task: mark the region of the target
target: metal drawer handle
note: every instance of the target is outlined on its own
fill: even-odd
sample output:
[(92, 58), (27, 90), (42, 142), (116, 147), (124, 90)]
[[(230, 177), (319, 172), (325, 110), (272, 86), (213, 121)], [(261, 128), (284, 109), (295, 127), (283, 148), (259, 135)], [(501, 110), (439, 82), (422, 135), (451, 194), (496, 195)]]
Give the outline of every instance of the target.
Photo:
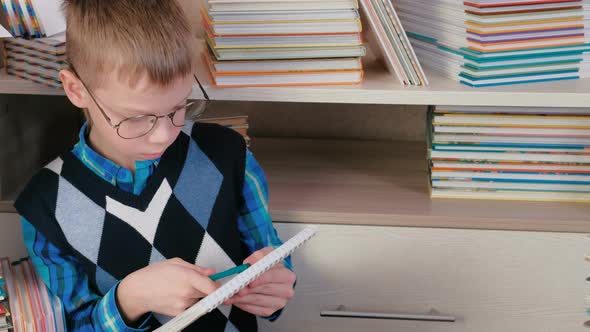
[(349, 318), (385, 319), (400, 320), (429, 321), (448, 322), (455, 322), (456, 318), (452, 316), (447, 316), (441, 315), (433, 309), (427, 314), (407, 314), (385, 313), (366, 312), (348, 311), (343, 305), (339, 305), (335, 311), (321, 311), (319, 316), (324, 317)]

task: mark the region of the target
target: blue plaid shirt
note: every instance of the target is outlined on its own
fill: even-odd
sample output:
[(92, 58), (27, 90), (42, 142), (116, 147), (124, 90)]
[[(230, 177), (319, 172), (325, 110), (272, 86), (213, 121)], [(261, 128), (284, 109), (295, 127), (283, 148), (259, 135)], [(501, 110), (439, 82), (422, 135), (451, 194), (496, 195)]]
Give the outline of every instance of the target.
[[(50, 290), (61, 299), (66, 315), (66, 323), (69, 331), (145, 331), (149, 329), (147, 323), (150, 315), (133, 327), (126, 324), (118, 310), (116, 298), (116, 285), (103, 296), (90, 289), (88, 277), (75, 257), (63, 253), (53, 245), (23, 217), (21, 219), (25, 244), (33, 263)], [(247, 152), (243, 192), (244, 204), (241, 208), (237, 222), (242, 241), (250, 253), (268, 246), (280, 246), (282, 242), (273, 226), (268, 210), (268, 187), (264, 172), (249, 150)], [(159, 163), (159, 159), (146, 161), (137, 161), (135, 174), (96, 153), (86, 142), (87, 123), (80, 130), (78, 143), (72, 151), (87, 167), (111, 184), (134, 194), (140, 194)], [(288, 268), (292, 269), (290, 257), (284, 262)], [(280, 311), (267, 319), (274, 320), (280, 315)]]

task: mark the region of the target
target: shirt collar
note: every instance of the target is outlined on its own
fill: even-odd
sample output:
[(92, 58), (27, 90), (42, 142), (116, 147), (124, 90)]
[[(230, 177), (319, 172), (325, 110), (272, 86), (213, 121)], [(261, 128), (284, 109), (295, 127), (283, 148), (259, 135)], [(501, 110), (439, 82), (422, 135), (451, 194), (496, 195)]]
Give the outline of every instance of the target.
[[(94, 150), (87, 142), (88, 123), (86, 121), (80, 130), (79, 135), (79, 141), (74, 148), (75, 152), (86, 165), (103, 178), (114, 185), (125, 183), (134, 183), (134, 177), (132, 171), (123, 167), (104, 157)], [(156, 167), (160, 161), (161, 157), (153, 160), (137, 161), (135, 163), (136, 174), (147, 168)]]

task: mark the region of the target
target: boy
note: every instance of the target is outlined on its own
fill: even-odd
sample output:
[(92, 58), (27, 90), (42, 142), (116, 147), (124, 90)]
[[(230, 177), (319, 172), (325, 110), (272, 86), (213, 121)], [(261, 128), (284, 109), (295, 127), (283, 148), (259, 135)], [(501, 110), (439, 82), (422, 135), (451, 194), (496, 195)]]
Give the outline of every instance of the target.
[[(33, 262), (51, 292), (60, 297), (65, 310), (68, 329), (75, 331), (141, 331), (154, 329), (173, 316), (178, 314), (218, 287), (207, 276), (244, 262), (253, 263), (269, 252), (271, 247), (281, 244), (268, 213), (266, 180), (262, 171), (238, 134), (221, 126), (200, 124), (185, 125), (184, 116), (194, 104), (186, 103), (192, 89), (195, 53), (189, 26), (180, 6), (173, 0), (65, 0), (64, 6), (67, 22), (67, 54), (71, 67), (59, 73), (65, 92), (72, 103), (85, 111), (87, 122), (80, 131), (80, 141), (74, 148), (55, 160), (34, 176), (15, 204), (21, 216), (25, 241)], [(282, 265), (270, 270), (221, 307), (191, 325), (188, 331), (256, 331), (256, 315), (274, 320), (293, 295), (294, 273)]]

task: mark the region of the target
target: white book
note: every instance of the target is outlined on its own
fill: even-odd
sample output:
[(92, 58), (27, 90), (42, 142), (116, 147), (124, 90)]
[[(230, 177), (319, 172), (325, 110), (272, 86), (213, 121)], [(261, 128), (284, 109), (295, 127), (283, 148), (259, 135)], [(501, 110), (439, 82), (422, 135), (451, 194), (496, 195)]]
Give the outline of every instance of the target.
[(357, 33), (361, 31), (361, 26), (359, 20), (343, 20), (341, 21), (306, 21), (286, 23), (281, 22), (273, 23), (261, 23), (243, 24), (239, 23), (233, 24), (225, 24), (215, 23), (211, 26), (214, 33), (221, 35), (225, 34), (236, 35), (261, 34), (292, 34), (296, 33), (300, 34), (305, 33)]
[(524, 137), (502, 136), (477, 135), (469, 134), (457, 135), (459, 134), (434, 134), (433, 139), (433, 143), (477, 143), (522, 144), (545, 144), (568, 145), (586, 145), (590, 147), (590, 138), (579, 138), (557, 137), (553, 137), (549, 138), (545, 137)]
[(529, 23), (516, 25), (510, 24), (494, 26), (489, 26), (483, 27), (479, 24), (467, 21), (465, 24), (466, 28), (470, 31), (474, 31), (480, 33), (498, 33), (518, 31), (527, 31), (545, 29), (557, 29), (583, 25), (583, 22), (573, 22), (569, 21), (559, 22)]
[[(561, 54), (568, 52), (585, 52), (590, 51), (590, 46), (586, 45), (578, 45), (576, 46), (561, 46), (558, 48), (545, 48), (531, 49), (512, 51), (506, 51), (501, 53), (501, 57), (506, 57), (521, 56), (519, 57), (528, 56), (533, 57), (541, 55), (553, 55), (558, 52)], [(472, 50), (466, 50), (468, 55), (472, 57), (480, 59), (493, 58), (497, 58), (499, 54), (495, 53), (485, 53)]]
[(475, 77), (479, 77), (500, 76), (514, 74), (523, 75), (532, 74), (543, 71), (551, 71), (574, 70), (578, 71), (579, 66), (576, 62), (571, 64), (545, 65), (530, 66), (526, 66), (515, 68), (489, 69), (484, 68), (476, 69), (472, 69), (471, 67), (465, 66), (461, 67), (461, 72), (462, 72)]
[(46, 53), (57, 56), (64, 55), (66, 50), (65, 43), (60, 40), (45, 38), (41, 38), (32, 40), (28, 40), (23, 38), (10, 38), (5, 40), (6, 43), (12, 45), (25, 47), (41, 52)]
[(482, 62), (475, 61), (465, 58), (463, 62), (483, 69), (491, 67), (499, 66), (516, 65), (521, 65), (534, 64), (546, 62), (563, 61), (568, 61), (575, 62), (579, 66), (583, 65), (581, 62), (583, 58), (581, 55), (564, 55), (566, 56), (542, 57), (529, 57), (521, 59), (509, 60), (510, 59), (496, 61)]
[(41, 66), (46, 68), (50, 68), (58, 71), (64, 68), (65, 64), (61, 62), (48, 61), (37, 57), (33, 57), (19, 53), (7, 52), (7, 59), (9, 64), (11, 61), (28, 63), (30, 65), (37, 66)]
[(320, 59), (298, 60), (277, 60), (255, 61), (220, 61), (211, 63), (217, 73), (230, 72), (288, 72), (342, 70), (362, 70), (362, 65), (359, 58), (345, 58), (337, 59)]
[(313, 0), (294, 1), (288, 0), (211, 0), (207, 0), (208, 11), (262, 11), (285, 10), (325, 10), (348, 9), (358, 9), (358, 4), (357, 0), (335, 0), (327, 1), (323, 0), (319, 1)]
[(575, 79), (579, 78), (578, 73), (561, 73), (557, 74), (533, 75), (517, 77), (497, 78), (493, 78), (477, 80), (469, 78), (461, 77), (460, 81), (472, 86), (479, 86), (492, 85), (514, 83), (525, 82), (529, 83), (538, 82), (542, 82), (551, 80), (566, 79)]
[(461, 151), (484, 152), (488, 151), (493, 152), (529, 152), (562, 153), (569, 153), (574, 154), (584, 152), (584, 150), (578, 147), (574, 148), (556, 148), (534, 147), (495, 147), (480, 145), (475, 144), (470, 146), (467, 146), (451, 144), (452, 145), (437, 145), (433, 147), (433, 151)]
[(295, 35), (257, 36), (208, 36), (213, 39), (214, 48), (253, 48), (276, 47), (294, 47), (339, 46), (357, 46), (362, 45), (362, 39), (360, 33), (353, 33), (349, 34), (329, 35)]
[(561, 46), (566, 46), (572, 43), (577, 43), (581, 44), (584, 43), (584, 39), (583, 35), (578, 37), (570, 37), (557, 41), (537, 40), (512, 42), (508, 43), (492, 44), (483, 44), (472, 41), (468, 41), (469, 45), (473, 48), (477, 50), (488, 52), (495, 51), (510, 51), (517, 48), (519, 49), (534, 48), (547, 47), (551, 47), (556, 45)]
[(409, 55), (403, 45), (400, 36), (396, 30), (394, 23), (390, 18), (386, 8), (381, 0), (371, 0), (373, 7), (377, 14), (381, 26), (385, 32), (385, 36), (392, 47), (403, 69), (411, 84), (412, 85), (421, 85), (420, 79), (410, 60)]
[(366, 51), (364, 46), (349, 46), (345, 47), (324, 47), (302, 48), (270, 48), (248, 49), (213, 49), (216, 59), (221, 60), (256, 60), (279, 59), (299, 59), (322, 58), (341, 58), (360, 57), (364, 56)]
[(488, 172), (460, 171), (441, 171), (433, 170), (431, 174), (433, 179), (447, 179), (451, 180), (466, 179), (472, 179), (474, 178), (495, 180), (493, 179), (510, 180), (528, 180), (551, 181), (585, 182), (590, 182), (590, 174), (586, 175), (541, 174), (543, 173), (535, 174), (508, 172)]
[(480, 8), (466, 5), (466, 10), (472, 11), (472, 12), (484, 14), (487, 13), (495, 13), (515, 11), (526, 10), (551, 9), (558, 9), (563, 7), (574, 6), (578, 6), (579, 3), (575, 2), (573, 3), (557, 3), (535, 4), (526, 4), (514, 6), (510, 6), (485, 8)]
[(301, 85), (325, 85), (348, 84), (357, 84), (361, 82), (363, 74), (362, 71), (345, 71), (341, 72), (304, 73), (282, 74), (284, 73), (270, 74), (265, 74), (243, 75), (234, 74), (225, 76), (213, 74), (214, 81), (217, 86), (224, 87), (255, 86), (278, 86)]
[(374, 53), (382, 56), (389, 72), (403, 85), (409, 85), (410, 81), (403, 68), (398, 57), (393, 49), (391, 43), (388, 39), (384, 28), (381, 24), (376, 10), (373, 6), (371, 0), (360, 0), (363, 11), (366, 19), (369, 23), (370, 30), (366, 39), (374, 39), (379, 51)]
[(480, 24), (508, 23), (523, 24), (529, 21), (546, 20), (552, 20), (562, 18), (562, 19), (569, 18), (575, 19), (576, 18), (582, 18), (583, 14), (582, 10), (569, 10), (565, 11), (535, 12), (531, 12), (524, 14), (516, 14), (494, 15), (475, 15), (467, 13), (466, 16), (468, 21)]
[(548, 38), (565, 37), (576, 34), (584, 34), (584, 29), (574, 29), (576, 30), (554, 31), (546, 31), (526, 33), (517, 33), (497, 35), (497, 34), (484, 35), (480, 35), (472, 33), (468, 33), (467, 36), (471, 39), (481, 42), (492, 42), (511, 39), (519, 39), (542, 38)]
[(44, 68), (36, 65), (32, 65), (27, 63), (13, 60), (9, 59), (7, 63), (7, 68), (14, 70), (19, 70), (24, 71), (31, 75), (38, 74), (47, 78), (50, 78), (55, 80), (59, 80), (59, 70), (48, 68)]
[(433, 188), (458, 188), (481, 189), (493, 189), (516, 190), (526, 190), (549, 191), (580, 192), (582, 192), (590, 194), (590, 185), (578, 184), (556, 184), (534, 183), (528, 182), (524, 183), (516, 182), (494, 182), (476, 181), (444, 180), (434, 180), (432, 183)]
[(472, 114), (434, 114), (433, 123), (437, 125), (461, 125), (496, 126), (500, 125), (529, 126), (563, 126), (571, 128), (580, 127), (590, 127), (590, 116), (556, 116), (548, 115), (544, 116), (528, 115), (504, 115), (500, 116), (496, 115)]
[(571, 108), (549, 107), (523, 107), (501, 106), (468, 106), (446, 105), (437, 105), (435, 110), (444, 112), (473, 113), (494, 113), (523, 114), (565, 114), (586, 115), (590, 115), (590, 108)]
[(477, 133), (475, 134), (502, 135), (525, 136), (539, 136), (552, 137), (556, 136), (569, 137), (583, 137), (585, 138), (590, 137), (590, 129), (562, 128), (528, 128), (522, 127), (518, 128), (500, 127), (489, 127), (467, 126), (434, 126), (435, 133), (445, 133), (468, 134)]
[(223, 12), (210, 12), (209, 15), (213, 22), (237, 22), (284, 21), (318, 20), (351, 20), (360, 18), (357, 10), (351, 9), (347, 9), (345, 10), (309, 10), (305, 11), (301, 10), (281, 11), (251, 11), (245, 12), (241, 11)]
[(566, 202), (590, 202), (590, 193), (566, 192), (542, 192), (510, 190), (511, 191), (493, 190), (485, 191), (481, 190), (457, 189), (449, 188), (433, 188), (431, 194), (431, 198), (445, 198), (468, 199), (482, 199), (511, 200), (547, 201)]
[(449, 169), (462, 169), (485, 170), (499, 171), (504, 170), (528, 172), (534, 171), (543, 172), (564, 172), (562, 173), (590, 172), (590, 165), (579, 165), (557, 164), (542, 164), (538, 163), (518, 164), (493, 163), (471, 162), (441, 161), (432, 161), (432, 168)]
[(536, 4), (541, 4), (545, 2), (544, 0), (507, 0), (503, 1), (497, 0), (470, 0), (468, 2), (482, 6), (486, 5), (505, 6), (523, 5)]
[(7, 73), (14, 76), (41, 84), (47, 85), (56, 88), (61, 88), (62, 86), (61, 82), (56, 80), (52, 79), (43, 78), (38, 75), (34, 74), (30, 74), (17, 69), (7, 68)]
[(496, 152), (476, 152), (444, 151), (430, 150), (430, 158), (435, 159), (453, 159), (476, 160), (499, 161), (532, 162), (544, 162), (567, 163), (590, 163), (590, 155), (561, 154), (541, 153)]

